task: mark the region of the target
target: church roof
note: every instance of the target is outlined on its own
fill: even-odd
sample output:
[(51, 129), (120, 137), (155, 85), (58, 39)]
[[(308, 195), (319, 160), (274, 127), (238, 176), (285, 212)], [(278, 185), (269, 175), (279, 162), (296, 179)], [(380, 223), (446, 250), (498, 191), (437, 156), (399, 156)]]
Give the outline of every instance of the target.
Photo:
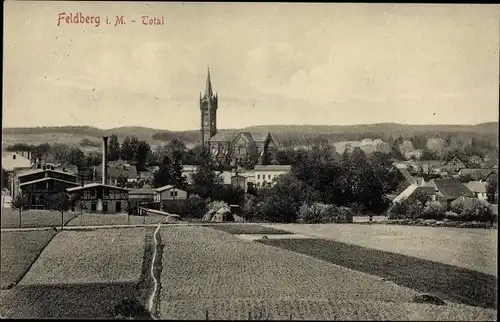
[(209, 141), (212, 142), (222, 142), (233, 141), (236, 136), (237, 136), (239, 132), (229, 131), (222, 131), (215, 134), (215, 135), (211, 137)]

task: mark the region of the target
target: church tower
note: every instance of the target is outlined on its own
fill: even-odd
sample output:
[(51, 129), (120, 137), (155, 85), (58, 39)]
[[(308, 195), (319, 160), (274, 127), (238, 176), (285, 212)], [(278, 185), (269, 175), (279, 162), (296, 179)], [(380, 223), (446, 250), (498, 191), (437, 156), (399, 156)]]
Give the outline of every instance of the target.
[(209, 139), (217, 133), (217, 127), (216, 119), (218, 104), (218, 99), (217, 92), (214, 96), (212, 89), (212, 86), (210, 76), (210, 70), (208, 69), (207, 81), (206, 82), (206, 87), (204, 95), (200, 94), (201, 125), (202, 145), (207, 147)]

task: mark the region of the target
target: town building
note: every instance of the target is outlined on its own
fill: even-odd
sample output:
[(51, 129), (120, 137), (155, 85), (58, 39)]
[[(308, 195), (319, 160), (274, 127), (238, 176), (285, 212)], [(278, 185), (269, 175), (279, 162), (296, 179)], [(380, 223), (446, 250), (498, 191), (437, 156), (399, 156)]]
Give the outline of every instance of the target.
[(68, 192), (76, 197), (73, 198), (80, 200), (84, 204), (84, 208), (87, 212), (94, 213), (112, 214), (119, 213), (124, 213), (127, 211), (128, 201), (128, 189), (114, 186), (107, 185), (102, 183), (90, 183), (88, 184), (67, 189)]
[(470, 181), (465, 184), (466, 187), (473, 193), (475, 198), (486, 201), (487, 199), (487, 182), (481, 181)]
[(12, 172), (16, 168), (30, 168), (33, 164), (32, 160), (27, 156), (29, 155), (23, 155), (23, 153), (13, 152), (6, 152), (2, 153), (2, 168), (8, 172)]
[(254, 181), (257, 187), (257, 188), (271, 186), (274, 184), (276, 178), (291, 171), (291, 165), (256, 165), (254, 169), (254, 175), (255, 179)]
[[(107, 173), (107, 182), (112, 185), (119, 185), (122, 178), (125, 178), (127, 183), (132, 183), (137, 182), (139, 176), (135, 165), (131, 165), (124, 161), (109, 161), (107, 168), (108, 172)], [(100, 166), (93, 166), (93, 174), (94, 180), (102, 180), (102, 165)]]
[(450, 158), (448, 159), (444, 165), (444, 167), (448, 172), (449, 173), (454, 174), (452, 173), (457, 173), (460, 169), (468, 167), (467, 166), (467, 160), (464, 159), (464, 157), (459, 156), (455, 154)]
[(151, 188), (142, 188), (138, 189), (133, 189), (129, 190), (129, 199), (128, 203), (129, 209), (129, 213), (137, 215), (139, 213), (137, 209), (141, 206), (144, 206), (146, 208), (152, 208), (151, 203), (155, 202), (154, 201), (154, 197), (156, 193), (155, 189)]
[(77, 177), (73, 174), (49, 168), (50, 169), (28, 169), (15, 174), (12, 181), (12, 197), (14, 198), (18, 195), (27, 196), (29, 203), (28, 207), (34, 209), (47, 209), (49, 206), (49, 202), (52, 196), (61, 192), (65, 192), (67, 188), (78, 186)]
[(462, 197), (467, 198), (474, 198), (474, 193), (468, 189), (465, 185), (456, 180), (452, 178), (444, 178), (442, 179), (434, 179), (429, 181), (425, 186), (434, 188), (436, 192), (436, 196), (438, 200), (444, 201), (449, 205), (452, 201)]
[(187, 199), (188, 195), (187, 191), (174, 187), (176, 186), (170, 185), (166, 185), (155, 190), (156, 194), (155, 193), (154, 201), (157, 202), (175, 200), (183, 200)]
[(210, 75), (210, 71), (208, 70), (205, 93), (200, 95), (201, 125), (202, 146), (207, 147), (216, 160), (226, 165), (230, 164), (251, 167), (256, 164), (270, 164), (275, 158), (276, 153), (279, 149), (278, 142), (274, 136), (270, 133), (262, 134), (253, 134), (248, 132), (220, 131), (217, 130), (217, 115), (219, 96), (213, 92)]
[(430, 187), (422, 186), (416, 184), (412, 184), (409, 186), (398, 195), (393, 198), (392, 201), (394, 203), (403, 201), (411, 196), (416, 193), (421, 192), (428, 196), (430, 200), (436, 200), (436, 192), (434, 187)]
[(107, 184), (108, 177), (107, 172), (108, 168), (107, 153), (107, 137), (103, 137), (103, 151), (102, 156), (103, 160), (102, 165), (102, 183), (96, 183), (96, 182), (85, 184), (81, 186), (66, 189), (66, 191), (73, 195), (73, 200), (79, 200), (83, 203), (85, 210), (91, 213), (111, 213), (109, 214), (127, 212), (128, 202), (128, 189)]

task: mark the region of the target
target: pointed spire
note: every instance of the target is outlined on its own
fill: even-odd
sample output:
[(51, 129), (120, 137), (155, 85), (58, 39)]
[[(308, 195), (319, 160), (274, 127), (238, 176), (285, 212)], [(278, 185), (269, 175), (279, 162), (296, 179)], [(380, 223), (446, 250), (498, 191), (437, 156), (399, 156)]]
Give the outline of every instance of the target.
[(207, 80), (206, 84), (205, 95), (208, 97), (212, 97), (213, 95), (211, 82), (210, 75), (210, 69), (208, 68)]

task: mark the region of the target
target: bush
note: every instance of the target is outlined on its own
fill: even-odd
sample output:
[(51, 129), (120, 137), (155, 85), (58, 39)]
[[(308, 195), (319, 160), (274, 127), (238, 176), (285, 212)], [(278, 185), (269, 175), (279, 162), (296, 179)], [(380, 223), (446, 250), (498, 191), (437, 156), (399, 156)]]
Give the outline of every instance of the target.
[(439, 202), (433, 201), (435, 202), (428, 202), (420, 216), (417, 218), (427, 219), (443, 220), (445, 212), (446, 211), (446, 207)]
[(404, 201), (400, 202), (399, 201), (394, 203), (393, 204), (387, 211), (388, 219), (403, 219), (407, 218), (408, 208), (408, 203)]
[(257, 219), (261, 217), (260, 212), (260, 208), (259, 201), (260, 203), (260, 198), (254, 195), (250, 194), (246, 194), (244, 198), (244, 203), (242, 209), (242, 213), (243, 217), (247, 220), (252, 220)]
[(207, 205), (204, 199), (197, 195), (192, 195), (186, 200), (185, 207), (185, 214), (187, 217), (194, 218), (201, 218), (206, 210), (207, 206)]
[(338, 211), (337, 218), (337, 222), (342, 223), (352, 223), (353, 221), (353, 213), (351, 209), (352, 208), (342, 206), (337, 209)]
[(304, 203), (299, 209), (297, 221), (300, 223), (306, 223), (313, 224), (320, 223), (324, 222), (325, 216), (326, 205), (322, 203), (314, 203), (310, 205)]
[(345, 207), (338, 207), (334, 205), (328, 204), (318, 203), (314, 203), (309, 205), (304, 203), (299, 209), (298, 214), (298, 222), (303, 223), (315, 224), (318, 223), (353, 223), (353, 212), (351, 208)]
[(490, 207), (486, 202), (477, 199), (473, 199), (471, 203), (465, 205), (462, 210), (462, 215), (465, 221), (490, 222), (494, 222), (494, 217)]
[(463, 209), (465, 206), (465, 202), (457, 199), (458, 200), (453, 201), (450, 206), (450, 211), (451, 211), (457, 214), (462, 214)]
[(449, 220), (452, 221), (462, 221), (462, 219), (463, 219), (461, 215), (455, 212), (451, 211), (446, 211), (444, 214), (444, 218)]
[(207, 210), (208, 210), (201, 220), (206, 221), (211, 221), (218, 212), (219, 214), (217, 218), (218, 219), (223, 219), (224, 214), (227, 213), (231, 213), (230, 209), (228, 204), (222, 201), (214, 201), (209, 204), (208, 203)]

